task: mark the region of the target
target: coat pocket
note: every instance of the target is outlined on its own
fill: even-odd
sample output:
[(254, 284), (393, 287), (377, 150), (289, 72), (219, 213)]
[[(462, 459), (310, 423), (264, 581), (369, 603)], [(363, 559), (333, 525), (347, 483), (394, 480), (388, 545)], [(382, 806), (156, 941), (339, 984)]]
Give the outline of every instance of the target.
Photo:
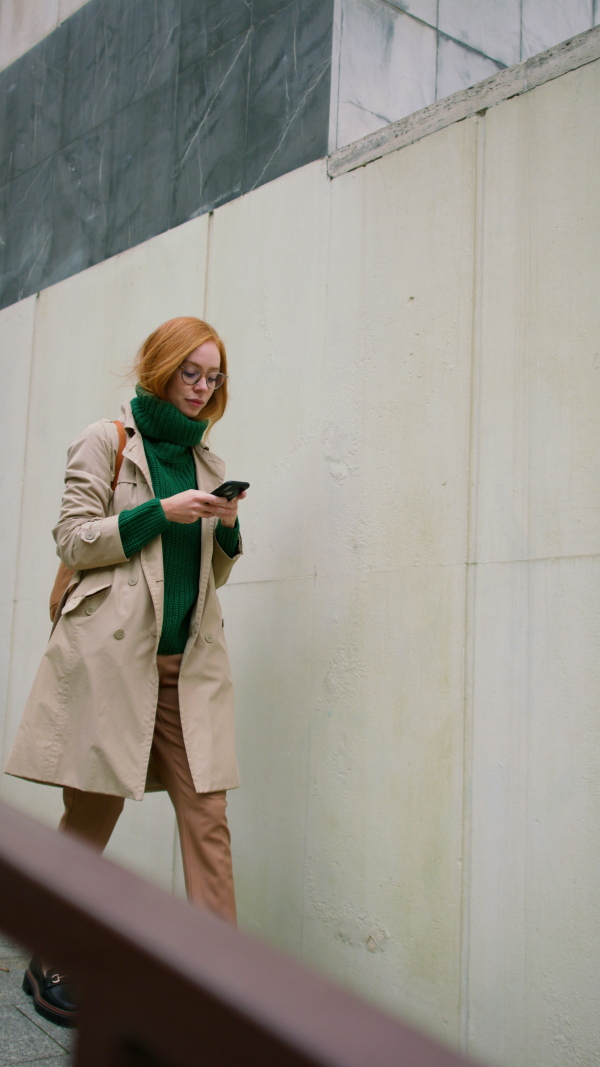
[(107, 597), (112, 585), (112, 580), (106, 580), (93, 585), (93, 586), (81, 592), (81, 584), (77, 586), (63, 607), (61, 615), (64, 616), (69, 614), (79, 608), (83, 608), (83, 613), (91, 615), (96, 611)]

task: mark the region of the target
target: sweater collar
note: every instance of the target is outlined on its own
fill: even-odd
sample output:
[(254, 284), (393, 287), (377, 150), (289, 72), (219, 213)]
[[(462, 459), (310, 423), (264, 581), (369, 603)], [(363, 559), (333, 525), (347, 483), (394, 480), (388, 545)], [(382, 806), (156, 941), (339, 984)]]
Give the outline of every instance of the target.
[(138, 384), (136, 388), (136, 396), (131, 402), (131, 409), (138, 428), (143, 436), (158, 441), (167, 442), (188, 448), (198, 446), (208, 425), (208, 420), (192, 420), (179, 411), (172, 403), (162, 400), (144, 389)]

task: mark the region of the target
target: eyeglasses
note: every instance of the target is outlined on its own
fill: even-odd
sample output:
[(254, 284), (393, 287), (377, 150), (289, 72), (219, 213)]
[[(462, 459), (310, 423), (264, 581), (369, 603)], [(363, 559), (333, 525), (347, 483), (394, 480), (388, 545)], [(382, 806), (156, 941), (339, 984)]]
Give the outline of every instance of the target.
[(220, 372), (214, 372), (205, 376), (203, 371), (199, 370), (192, 370), (181, 366), (180, 371), (181, 377), (184, 383), (189, 386), (195, 386), (204, 376), (207, 387), (211, 390), (215, 390), (221, 387), (226, 379), (226, 375)]

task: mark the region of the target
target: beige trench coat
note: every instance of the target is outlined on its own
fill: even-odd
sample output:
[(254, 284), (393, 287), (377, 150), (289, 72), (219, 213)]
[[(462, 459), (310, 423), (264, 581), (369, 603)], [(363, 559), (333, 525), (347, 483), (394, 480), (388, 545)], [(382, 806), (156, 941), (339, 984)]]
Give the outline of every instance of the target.
[[(69, 449), (61, 514), (54, 532), (59, 558), (76, 572), (73, 584), (60, 604), (52, 634), (33, 685), (5, 772), (40, 782), (142, 800), (145, 789), (162, 788), (148, 769), (158, 694), (157, 651), (163, 616), (163, 566), (161, 537), (156, 538), (128, 560), (124, 554), (118, 527), (118, 513), (154, 498), (143, 443), (128, 404), (122, 410), (128, 439), (114, 496), (111, 488), (118, 445), (117, 427), (105, 419), (88, 426)], [(232, 683), (217, 588), (227, 582), (233, 563), (214, 538), (215, 519), (203, 519), (198, 599), (182, 661), (179, 683), (182, 729), (194, 784), (198, 793), (234, 788), (239, 782), (234, 743)], [(208, 492), (223, 481), (225, 464), (202, 443), (194, 449), (198, 488)]]

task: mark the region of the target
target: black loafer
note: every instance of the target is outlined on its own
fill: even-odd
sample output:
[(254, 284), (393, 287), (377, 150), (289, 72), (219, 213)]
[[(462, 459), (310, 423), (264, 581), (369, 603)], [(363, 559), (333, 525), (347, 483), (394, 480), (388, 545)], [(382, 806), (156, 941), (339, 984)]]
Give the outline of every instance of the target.
[(34, 956), (31, 961), (25, 973), (22, 986), (25, 993), (32, 996), (36, 1012), (48, 1020), (65, 1027), (76, 1027), (78, 1023), (78, 1009), (74, 1001), (73, 995), (65, 977), (50, 969), (45, 974), (41, 967), (39, 956)]

